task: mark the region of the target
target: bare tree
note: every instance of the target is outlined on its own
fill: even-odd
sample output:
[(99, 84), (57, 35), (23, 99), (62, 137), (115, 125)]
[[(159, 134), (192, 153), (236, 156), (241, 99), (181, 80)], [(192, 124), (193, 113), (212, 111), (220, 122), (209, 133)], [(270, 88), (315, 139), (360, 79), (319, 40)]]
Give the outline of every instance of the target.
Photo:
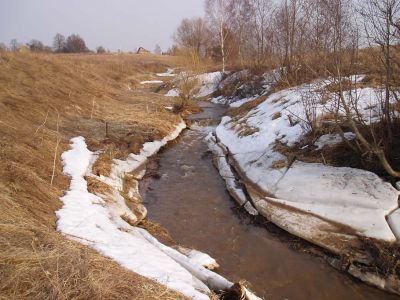
[(106, 49), (102, 46), (98, 46), (96, 49), (97, 54), (102, 54), (106, 53)]
[(0, 52), (5, 52), (9, 49), (8, 48), (6, 44), (1, 42), (0, 45)]
[(62, 34), (58, 33), (57, 33), (54, 38), (53, 43), (53, 48), (55, 52), (63, 52), (65, 51), (66, 41), (65, 37)]
[(20, 43), (16, 40), (18, 39), (12, 39), (10, 42), (10, 50), (14, 52), (18, 51), (19, 47), (20, 49)]
[(362, 13), (365, 19), (365, 29), (368, 39), (380, 47), (382, 57), (381, 62), (385, 71), (384, 77), (385, 95), (383, 106), (383, 114), (384, 118), (383, 122), (386, 123), (389, 142), (393, 139), (391, 113), (391, 107), (390, 102), (392, 93), (398, 100), (398, 95), (393, 91), (394, 79), (394, 74), (393, 70), (394, 60), (393, 53), (395, 44), (399, 42), (398, 32), (400, 23), (400, 0), (367, 0), (364, 6)]
[(268, 33), (269, 21), (271, 19), (272, 5), (271, 0), (252, 0), (253, 2), (254, 9), (253, 13), (254, 31), (256, 39), (256, 62), (258, 66), (262, 65), (266, 56), (267, 48), (267, 37)]
[(229, 9), (228, 13), (229, 15), (227, 27), (235, 34), (235, 40), (239, 59), (242, 66), (244, 66), (244, 60), (249, 57), (253, 57), (248, 52), (252, 47), (250, 46), (252, 42), (250, 40), (252, 35), (253, 29), (251, 26), (251, 23), (254, 11), (252, 3), (253, 0), (239, 0), (235, 1), (230, 1)]
[(210, 35), (207, 25), (202, 18), (194, 18), (192, 19), (183, 19), (173, 36), (174, 40), (180, 47), (194, 49), (198, 55), (204, 56), (206, 52), (207, 45)]
[(160, 46), (161, 45), (156, 44), (154, 51), (154, 54), (161, 55), (162, 54), (162, 50)]
[(30, 51), (35, 52), (43, 52), (45, 50), (45, 46), (44, 45), (41, 41), (37, 40), (32, 40), (26, 45), (29, 47)]
[(66, 52), (71, 53), (76, 53), (87, 52), (88, 50), (88, 48), (87, 48), (84, 40), (77, 34), (73, 34), (69, 36), (66, 41)]
[[(387, 126), (388, 121), (386, 118), (385, 105), (382, 105), (381, 113), (383, 117), (381, 124), (387, 130), (378, 132), (376, 129), (382, 127), (366, 123), (363, 118), (358, 108), (358, 100), (357, 83), (351, 82), (350, 86), (350, 90), (345, 92), (349, 87), (345, 88), (344, 84), (343, 69), (345, 68), (343, 60), (344, 52), (349, 50), (349, 45), (346, 45), (346, 34), (349, 28), (346, 23), (351, 17), (348, 13), (346, 16), (346, 5), (349, 5), (347, 0), (335, 0), (331, 1), (325, 0), (330, 9), (329, 13), (332, 15), (334, 23), (333, 30), (333, 40), (334, 64), (335, 68), (333, 74), (334, 82), (337, 87), (336, 93), (337, 101), (337, 113), (341, 106), (344, 111), (346, 120), (352, 130), (356, 134), (357, 142), (357, 149), (362, 156), (373, 155), (377, 158), (384, 169), (388, 174), (394, 177), (400, 177), (400, 171), (394, 170), (387, 155), (387, 144), (392, 142), (387, 138), (391, 133), (392, 128)], [(370, 11), (375, 16), (379, 11), (373, 6)], [(353, 51), (353, 56), (357, 56), (357, 51)], [(358, 45), (354, 45), (354, 49), (358, 49)], [(386, 102), (386, 99), (382, 101)]]
[(222, 62), (222, 72), (225, 72), (226, 66), (226, 51), (225, 46), (228, 36), (229, 32), (227, 26), (229, 23), (228, 14), (230, 3), (228, 0), (206, 0), (206, 14), (208, 17), (212, 29), (218, 34), (219, 40), (219, 45), (221, 54)]

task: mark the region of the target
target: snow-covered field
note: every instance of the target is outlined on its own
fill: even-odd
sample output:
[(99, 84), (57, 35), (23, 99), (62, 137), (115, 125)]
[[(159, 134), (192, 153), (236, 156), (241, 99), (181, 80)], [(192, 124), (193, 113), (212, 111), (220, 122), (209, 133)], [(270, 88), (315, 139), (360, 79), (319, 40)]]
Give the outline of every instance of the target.
[[(130, 154), (127, 160), (115, 160), (110, 177), (99, 177), (91, 174), (91, 168), (98, 155), (88, 150), (84, 137), (76, 137), (71, 140), (71, 149), (62, 154), (62, 158), (64, 166), (64, 173), (71, 177), (70, 189), (61, 199), (64, 205), (56, 214), (58, 218), (57, 229), (70, 238), (85, 244), (95, 249), (104, 255), (113, 259), (123, 266), (139, 274), (157, 281), (172, 289), (176, 290), (193, 299), (209, 299), (210, 290), (230, 289), (233, 283), (206, 268), (216, 267), (217, 263), (210, 256), (195, 250), (185, 249), (178, 251), (164, 245), (159, 242), (145, 230), (134, 226), (126, 220), (138, 221), (139, 216), (129, 210), (119, 193), (123, 188), (123, 179), (126, 174), (134, 171), (143, 165), (149, 156), (153, 155), (169, 141), (176, 138), (186, 126), (182, 121), (171, 134), (159, 141), (145, 143), (139, 155)], [(89, 192), (85, 176), (92, 176), (113, 188), (114, 192), (110, 195), (95, 195)], [(259, 299), (250, 292), (246, 290), (248, 297), (252, 299)], [(131, 190), (129, 194), (138, 194), (137, 185), (135, 189)]]

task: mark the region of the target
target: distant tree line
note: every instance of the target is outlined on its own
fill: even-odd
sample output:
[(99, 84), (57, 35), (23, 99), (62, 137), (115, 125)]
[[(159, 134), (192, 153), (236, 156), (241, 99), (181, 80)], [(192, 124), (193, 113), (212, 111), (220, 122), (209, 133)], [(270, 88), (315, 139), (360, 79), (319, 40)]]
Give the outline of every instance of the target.
[[(0, 43), (0, 52), (5, 51), (10, 51), (15, 52), (19, 51), (23, 49), (28, 49), (32, 52), (41, 52), (48, 53), (52, 52), (57, 53), (84, 53), (93, 52), (87, 47), (84, 39), (78, 34), (72, 34), (67, 37), (59, 33), (54, 36), (52, 47), (45, 45), (41, 41), (34, 39), (28, 43), (24, 44), (17, 41), (17, 39), (12, 39), (8, 47), (5, 43)], [(96, 52), (100, 54), (108, 52), (103, 46), (96, 47)]]
[[(16, 38), (11, 40), (8, 46), (4, 43), (0, 43), (0, 52), (8, 51), (15, 52), (20, 51), (24, 49), (28, 49), (32, 52), (55, 53), (92, 53), (96, 52), (98, 54), (111, 53), (105, 47), (101, 46), (96, 47), (95, 51), (90, 50), (86, 45), (85, 40), (78, 34), (72, 34), (67, 37), (59, 33), (54, 36), (52, 47), (45, 45), (41, 41), (34, 39), (25, 44), (19, 43)], [(153, 52), (158, 55), (170, 55), (175, 54), (176, 50), (174, 47), (163, 53), (160, 46), (157, 43)], [(130, 52), (128, 53), (136, 53), (137, 49)], [(121, 49), (118, 49), (117, 53), (122, 53)]]
[(184, 19), (176, 30), (174, 36), (174, 40), (178, 48), (193, 50), (202, 57), (209, 58), (221, 63), (224, 70), (226, 64), (234, 64), (249, 67), (256, 67), (281, 66), (286, 67), (290, 74), (295, 77), (301, 75), (296, 73), (300, 69), (306, 68), (318, 61), (322, 68), (326, 67), (332, 53), (340, 47), (345, 50), (357, 47), (364, 47), (370, 45), (375, 45), (384, 49), (389, 49), (388, 39), (393, 50), (395, 44), (399, 45), (400, 31), (400, 0), (283, 0), (279, 1), (269, 0), (205, 0), (205, 18)]
[(66, 38), (62, 34), (58, 33), (57, 33), (54, 38), (53, 44), (53, 48), (55, 52), (60, 53), (80, 53), (89, 52), (89, 50), (86, 45), (84, 39), (77, 34), (73, 34), (69, 36)]

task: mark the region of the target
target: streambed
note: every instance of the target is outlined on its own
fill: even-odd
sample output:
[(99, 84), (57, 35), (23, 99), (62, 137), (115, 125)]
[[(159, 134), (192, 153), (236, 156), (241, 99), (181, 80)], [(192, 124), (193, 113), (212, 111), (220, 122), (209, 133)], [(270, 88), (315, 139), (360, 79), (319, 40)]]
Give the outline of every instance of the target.
[[(150, 220), (157, 222), (167, 229), (177, 243), (192, 247), (209, 254), (217, 260), (220, 265), (219, 273), (233, 281), (246, 280), (257, 295), (266, 299), (336, 299), (400, 299), (396, 296), (391, 295), (358, 282), (331, 267), (320, 257), (293, 248), (293, 244), (285, 233), (268, 229), (258, 225), (250, 216), (240, 211), (225, 189), (225, 184), (212, 163), (212, 156), (203, 140), (206, 134), (214, 128), (207, 126), (200, 126), (196, 123), (176, 141), (160, 152), (156, 159), (157, 171), (160, 176), (153, 178), (149, 177), (142, 181), (141, 186), (144, 203), (148, 210)], [(193, 120), (203, 124), (205, 119), (218, 120), (225, 111), (224, 107), (205, 102), (199, 104), (205, 109), (202, 113), (189, 117)]]

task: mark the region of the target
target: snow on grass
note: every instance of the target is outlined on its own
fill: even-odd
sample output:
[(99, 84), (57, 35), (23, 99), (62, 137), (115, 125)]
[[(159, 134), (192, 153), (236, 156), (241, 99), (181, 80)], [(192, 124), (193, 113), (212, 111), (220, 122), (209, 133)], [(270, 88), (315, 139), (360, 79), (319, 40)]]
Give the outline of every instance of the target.
[(61, 199), (65, 205), (57, 213), (58, 220), (57, 227), (63, 233), (97, 250), (103, 254), (115, 260), (123, 266), (144, 276), (154, 279), (195, 299), (209, 299), (205, 294), (209, 292), (208, 287), (194, 276), (174, 259), (167, 255), (160, 245), (154, 246), (156, 242), (150, 238), (149, 234), (141, 229), (131, 227), (122, 231), (114, 221), (109, 210), (105, 206), (101, 198), (88, 192), (84, 177), (94, 154), (88, 150), (83, 137), (78, 137), (71, 140), (71, 149), (63, 154), (64, 172), (71, 177), (70, 190)]
[(156, 80), (150, 80), (148, 81), (142, 81), (139, 83), (143, 85), (148, 84), (162, 84), (163, 82), (164, 81)]
[[(198, 98), (209, 96), (218, 90), (219, 85), (223, 76), (223, 72), (214, 72), (210, 73), (206, 73), (189, 77), (189, 80), (197, 80), (196, 90), (198, 90), (195, 97)], [(167, 92), (164, 96), (171, 97), (177, 97), (180, 93), (180, 89), (175, 87)], [(182, 72), (171, 82), (178, 82), (188, 75)]]
[(174, 70), (173, 68), (168, 68), (166, 72), (164, 73), (157, 73), (156, 75), (160, 77), (173, 77), (177, 75), (175, 74), (173, 74)]
[[(170, 140), (175, 139), (186, 126), (182, 121), (172, 133), (160, 141), (145, 143), (141, 152), (137, 155), (131, 154), (126, 161), (116, 160), (110, 178), (101, 178), (116, 189), (113, 199), (114, 203), (109, 203), (100, 197), (88, 192), (88, 187), (84, 176), (90, 174), (90, 169), (97, 157), (96, 153), (89, 151), (83, 137), (78, 137), (71, 139), (71, 149), (63, 153), (62, 158), (64, 166), (64, 173), (71, 177), (70, 189), (61, 199), (64, 205), (56, 214), (58, 218), (57, 229), (68, 236), (95, 249), (104, 255), (113, 259), (123, 266), (139, 274), (159, 282), (172, 289), (176, 290), (193, 299), (209, 299), (210, 287), (217, 290), (230, 288), (233, 284), (221, 276), (203, 267), (202, 263), (210, 263), (212, 258), (200, 252), (190, 252), (188, 256), (181, 253), (160, 243), (145, 230), (130, 225), (123, 220), (122, 216), (130, 212), (118, 191), (122, 190), (122, 179), (127, 172), (131, 172), (143, 164), (149, 156), (153, 155)], [(216, 264), (215, 259), (211, 262)]]
[(196, 96), (198, 98), (205, 97), (210, 95), (219, 89), (218, 88), (223, 76), (223, 72), (214, 72), (210, 73), (207, 73), (195, 76), (198, 81), (200, 86), (199, 91)]
[[(251, 101), (270, 92), (272, 88), (280, 79), (282, 70), (278, 69), (274, 69), (265, 73), (261, 75), (252, 75), (249, 70), (243, 70), (229, 74), (225, 79), (221, 81), (218, 87), (219, 91), (230, 85), (233, 86), (240, 84), (240, 86), (236, 88), (234, 94), (226, 97), (222, 96), (217, 97), (212, 99), (212, 102), (227, 105), (234, 108), (239, 107), (246, 103)], [(257, 91), (253, 92), (255, 88)], [(260, 90), (260, 84), (262, 87)]]
[(176, 88), (169, 90), (165, 95), (165, 96), (170, 97), (178, 97), (180, 93), (180, 90)]
[[(317, 151), (322, 149), (326, 146), (334, 146), (342, 142), (343, 142), (343, 140), (340, 134), (327, 134), (320, 136), (316, 142), (314, 143), (317, 147)], [(344, 132), (344, 138), (348, 140), (353, 140), (357, 137), (354, 133), (350, 132), (346, 132), (345, 134)]]
[(231, 102), (229, 105), (230, 107), (235, 108), (239, 107), (246, 103), (254, 100), (258, 98), (259, 96), (260, 95), (255, 95), (257, 96), (245, 98), (238, 100), (234, 102)]
[[(305, 114), (302, 103), (302, 98), (305, 94), (309, 97), (316, 96), (318, 91), (330, 82), (318, 80), (310, 84), (288, 89), (272, 94), (262, 103), (250, 111), (244, 116), (234, 119), (225, 116), (216, 130), (216, 135), (223, 145), (228, 148), (237, 164), (250, 180), (267, 193), (274, 196), (277, 202), (343, 225), (353, 228), (358, 234), (387, 241), (394, 241), (395, 238), (384, 217), (398, 207), (398, 200), (399, 192), (390, 185), (371, 172), (348, 168), (337, 168), (316, 163), (308, 163), (296, 162), (289, 168), (276, 166), (281, 162), (288, 164), (288, 159), (282, 154), (273, 149), (277, 140), (289, 146), (295, 145), (305, 133), (302, 124), (296, 120), (305, 119)], [(376, 90), (366, 88), (356, 90), (360, 96), (358, 104), (366, 118), (372, 114), (368, 109), (376, 99)], [(317, 102), (315, 108), (317, 117), (329, 112), (332, 102), (323, 104)], [(320, 146), (329, 142), (324, 137)], [(243, 128), (252, 130), (247, 135)], [(349, 138), (353, 135), (348, 133)]]
[[(85, 177), (88, 169), (92, 164), (96, 155), (88, 150), (83, 137), (78, 137), (71, 140), (71, 149), (62, 155), (64, 166), (64, 173), (71, 177), (70, 189), (61, 199), (65, 205), (57, 213), (58, 220), (57, 225), (58, 230), (92, 247), (126, 267), (144, 276), (154, 279), (195, 299), (209, 299), (204, 293), (210, 292), (206, 285), (195, 278), (175, 260), (167, 255), (158, 247), (154, 247), (154, 241), (149, 242), (150, 237), (140, 229), (124, 225), (124, 231), (120, 231), (121, 219), (117, 223), (115, 216), (121, 213), (109, 210), (101, 198), (88, 192)], [(122, 180), (116, 180), (122, 173), (131, 171), (141, 163), (149, 156), (153, 154), (170, 139), (177, 136), (184, 126), (181, 124), (169, 137), (157, 142), (147, 143), (139, 155), (137, 155), (126, 162), (119, 161), (113, 171), (113, 176), (116, 181), (115, 187), (122, 189)]]

